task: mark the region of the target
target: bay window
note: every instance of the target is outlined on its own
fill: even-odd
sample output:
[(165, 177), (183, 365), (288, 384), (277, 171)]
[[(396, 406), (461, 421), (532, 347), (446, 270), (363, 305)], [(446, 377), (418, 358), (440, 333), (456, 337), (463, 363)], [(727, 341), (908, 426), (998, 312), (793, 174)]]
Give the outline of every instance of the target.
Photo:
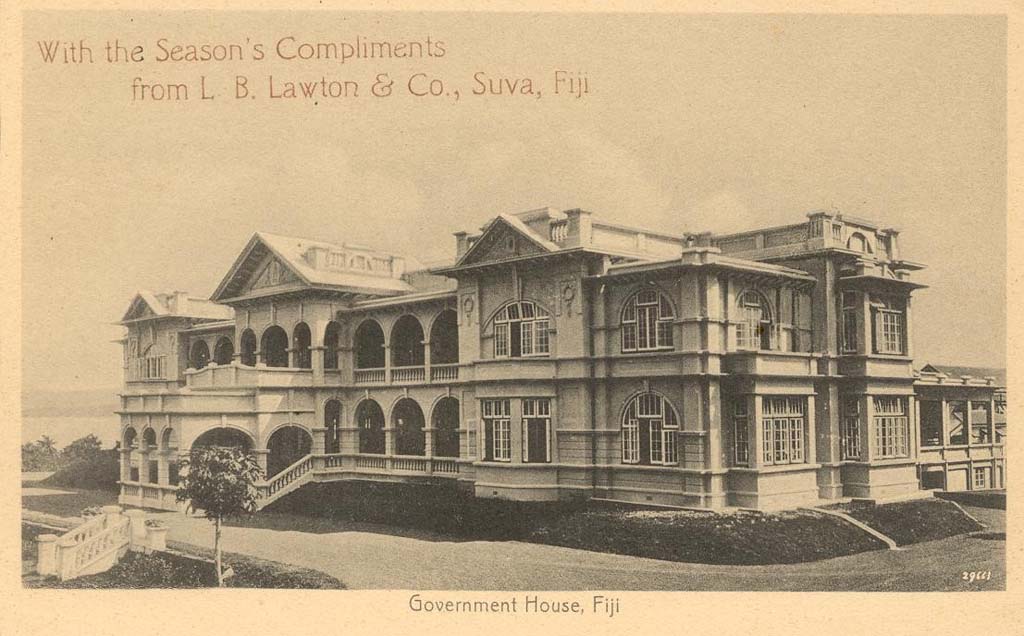
[(626, 303), (622, 312), (621, 323), (622, 343), (621, 347), (623, 352), (636, 352), (673, 348), (673, 330), (674, 313), (671, 303), (667, 297), (655, 290), (648, 289), (637, 292)]
[(738, 303), (739, 315), (736, 334), (736, 348), (743, 350), (771, 350), (773, 345), (773, 325), (771, 308), (767, 300), (760, 294), (754, 291), (746, 291), (739, 296)]
[(763, 397), (762, 402), (763, 464), (768, 465), (780, 465), (806, 462), (805, 453), (806, 399), (802, 397)]
[(872, 309), (874, 328), (874, 352), (879, 354), (902, 355), (906, 353), (905, 340), (905, 315), (906, 303), (905, 299), (886, 296), (875, 296), (872, 302)]
[(900, 458), (909, 456), (909, 424), (906, 407), (906, 399), (902, 397), (881, 396), (873, 398), (874, 410), (874, 458), (879, 459)]
[(749, 465), (749, 419), (747, 401), (745, 398), (740, 398), (734, 404), (733, 417), (734, 439), (734, 460), (736, 465), (741, 466), (745, 466)]
[(854, 292), (843, 292), (842, 297), (842, 310), (841, 319), (842, 323), (841, 344), (841, 349), (843, 353), (856, 353), (858, 348), (858, 330), (857, 319), (858, 307), (860, 299), (858, 294)]
[(846, 460), (856, 460), (861, 458), (861, 413), (859, 397), (852, 396), (844, 399), (842, 405), (842, 414), (841, 459)]

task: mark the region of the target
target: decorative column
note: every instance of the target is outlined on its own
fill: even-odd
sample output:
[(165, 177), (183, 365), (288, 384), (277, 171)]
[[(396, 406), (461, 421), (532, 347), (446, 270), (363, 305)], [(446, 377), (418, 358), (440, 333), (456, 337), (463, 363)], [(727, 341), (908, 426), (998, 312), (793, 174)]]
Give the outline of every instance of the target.
[(423, 341), (424, 357), (424, 380), (427, 382), (431, 381), (431, 363), (430, 359), (431, 355), (431, 341), (428, 339)]
[(432, 457), (434, 454), (434, 433), (436, 429), (430, 426), (423, 428), (425, 441), (424, 454), (427, 457)]
[(122, 482), (126, 482), (130, 481), (130, 460), (131, 448), (121, 448), (119, 452), (121, 457), (120, 466), (121, 466), (120, 475), (120, 479)]
[(385, 383), (391, 383), (391, 348), (389, 343), (385, 343), (384, 347), (384, 361), (385, 375), (384, 379)]
[(324, 357), (327, 347), (319, 345), (310, 347), (311, 365), (314, 385), (323, 385), (325, 372)]

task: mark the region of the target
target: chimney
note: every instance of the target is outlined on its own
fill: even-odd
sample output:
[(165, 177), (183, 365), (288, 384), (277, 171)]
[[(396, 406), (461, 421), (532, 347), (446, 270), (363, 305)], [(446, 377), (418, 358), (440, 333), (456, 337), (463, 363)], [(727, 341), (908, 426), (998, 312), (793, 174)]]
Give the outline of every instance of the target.
[(188, 302), (188, 292), (182, 291), (175, 291), (173, 294), (173, 306), (169, 308), (170, 312), (174, 314), (182, 314), (187, 310)]
[(467, 239), (468, 233), (463, 231), (453, 233), (456, 239), (456, 259), (461, 258), (468, 250), (468, 241)]

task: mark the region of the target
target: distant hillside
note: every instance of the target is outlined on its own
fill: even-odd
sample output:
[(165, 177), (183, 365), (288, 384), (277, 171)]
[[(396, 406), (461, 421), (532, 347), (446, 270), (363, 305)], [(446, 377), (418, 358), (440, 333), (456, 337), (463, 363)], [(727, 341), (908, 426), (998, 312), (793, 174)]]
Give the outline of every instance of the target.
[(25, 390), (22, 395), (22, 414), (26, 417), (94, 417), (111, 415), (118, 407), (118, 388), (114, 387), (107, 389), (67, 390)]

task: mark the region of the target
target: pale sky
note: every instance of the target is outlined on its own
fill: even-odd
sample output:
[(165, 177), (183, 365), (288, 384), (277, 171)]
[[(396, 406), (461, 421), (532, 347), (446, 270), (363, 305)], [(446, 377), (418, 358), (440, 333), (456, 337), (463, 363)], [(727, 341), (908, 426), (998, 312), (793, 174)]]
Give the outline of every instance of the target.
[[(115, 387), (121, 380), (118, 320), (137, 289), (182, 290), (208, 297), (253, 232), (258, 230), (369, 245), (430, 261), (454, 254), (454, 231), (474, 229), (496, 214), (546, 206), (587, 209), (610, 221), (672, 231), (728, 231), (802, 221), (810, 210), (833, 209), (900, 229), (903, 256), (929, 266), (914, 277), (931, 287), (914, 294), (914, 360), (984, 366), (1005, 365), (1006, 182), (1005, 21), (997, 17), (692, 16), (267, 13), (254, 14), (32, 14), (25, 22), (23, 290), (25, 387)], [(159, 36), (178, 42), (273, 42), (289, 34), (308, 41), (341, 41), (360, 35), (374, 39), (421, 40), (428, 35), (447, 44), (441, 59), (223, 63), (219, 64), (44, 65), (35, 48), (37, 38), (88, 39), (99, 59), (106, 38), (142, 41), (153, 54)], [(283, 80), (356, 79), (365, 93), (355, 100), (234, 100), (228, 89), (236, 72), (265, 94), (267, 74)], [(463, 93), (459, 102), (396, 94), (384, 100), (365, 94), (378, 71), (403, 79), (422, 70)], [(213, 102), (131, 103), (131, 80), (197, 82), (201, 74), (219, 93)], [(469, 96), (478, 70), (493, 76), (531, 77), (543, 97)], [(587, 71), (592, 93), (580, 101), (551, 93), (554, 69)]]

